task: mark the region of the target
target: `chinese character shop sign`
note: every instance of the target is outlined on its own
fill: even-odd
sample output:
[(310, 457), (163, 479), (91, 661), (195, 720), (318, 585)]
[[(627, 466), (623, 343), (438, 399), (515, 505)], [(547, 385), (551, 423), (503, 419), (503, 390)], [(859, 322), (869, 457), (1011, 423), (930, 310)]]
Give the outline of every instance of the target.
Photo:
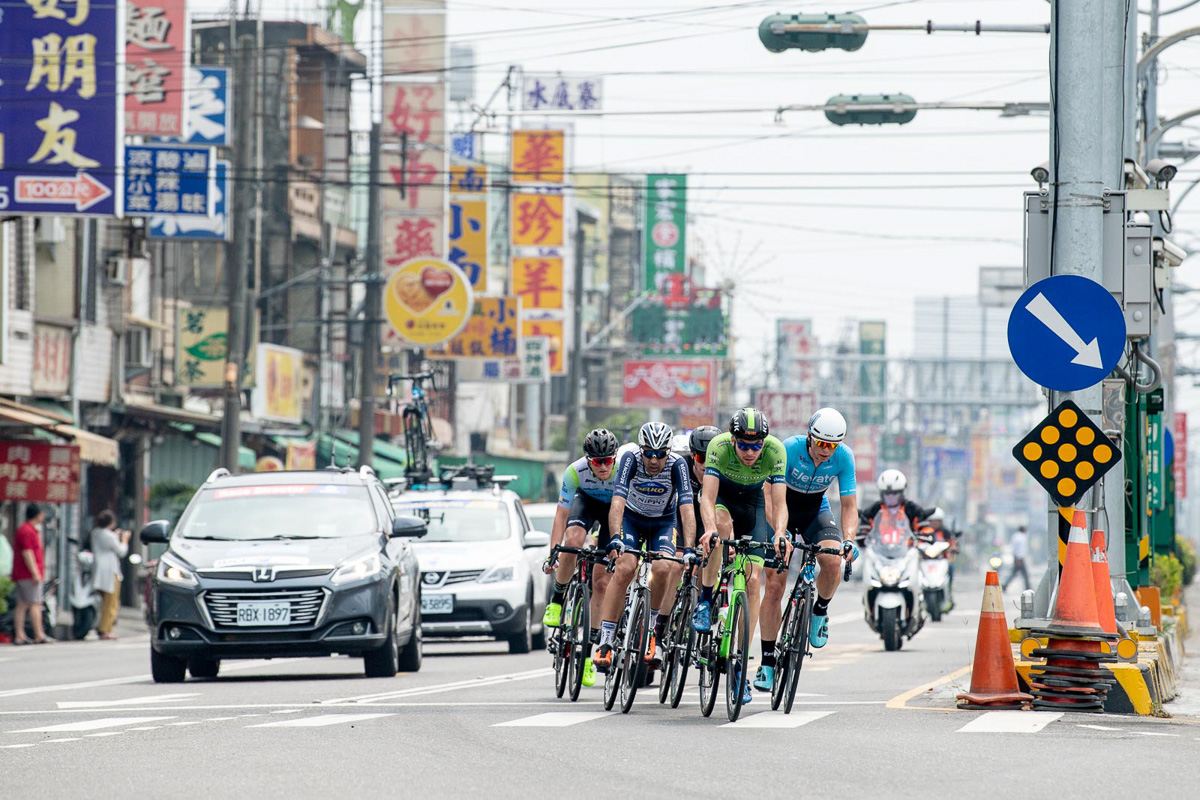
[(83, 213), (116, 217), (121, 211), (115, 177), (122, 157), (121, 114), (124, 88), (117, 84), (117, 47), (123, 47), (124, 27), (117, 12), (123, 7), (115, 3), (55, 0), (27, 0), (2, 4), (0, 26), (0, 210), (6, 213), (51, 214)]
[(561, 130), (517, 130), (512, 133), (512, 180), (516, 183), (551, 183), (560, 184), (564, 181), (565, 147), (565, 132)]
[(125, 151), (126, 172), (125, 177), (125, 211), (131, 215), (163, 214), (209, 216), (212, 210), (209, 197), (211, 149), (205, 147), (130, 146)]
[(80, 454), (78, 446), (58, 445), (29, 441), (2, 441), (0, 451), (4, 456), (0, 461), (0, 500), (49, 503), (73, 503), (79, 500)]
[[(130, 134), (169, 136), (184, 136), (185, 100), (184, 77), (188, 69), (187, 0), (126, 0), (126, 66), (125, 133)], [(69, 5), (63, 0), (45, 0), (42, 5)], [(86, 6), (89, 0), (78, 0), (71, 6)]]
[(624, 362), (623, 398), (625, 406), (681, 407), (714, 406), (716, 401), (716, 366), (714, 361), (689, 359), (669, 361), (630, 360)]
[(385, 288), (385, 313), (393, 329), (403, 340), (420, 345), (432, 345), (447, 341), (456, 335), (465, 325), (474, 305), (473, 293), (466, 277), (456, 266), (433, 258), (417, 258), (403, 265), (392, 274)]
[(523, 80), (522, 101), (521, 106), (524, 111), (594, 111), (602, 108), (603, 86), (602, 78), (595, 76), (570, 76), (526, 73)]
[(652, 174), (647, 176), (645, 228), (645, 288), (650, 291), (660, 291), (664, 273), (686, 272), (686, 175)]
[(435, 351), (433, 358), (517, 358), (519, 338), (518, 302), (515, 296), (477, 297), (472, 315), (463, 330), (443, 346), (445, 350)]

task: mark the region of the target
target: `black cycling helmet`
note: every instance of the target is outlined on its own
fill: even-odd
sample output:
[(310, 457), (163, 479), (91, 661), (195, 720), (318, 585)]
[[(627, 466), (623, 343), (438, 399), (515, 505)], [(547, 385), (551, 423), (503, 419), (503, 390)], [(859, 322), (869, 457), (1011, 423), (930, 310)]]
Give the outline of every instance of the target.
[(769, 423), (763, 412), (751, 407), (745, 407), (735, 412), (730, 421), (730, 433), (735, 437), (748, 440), (762, 440), (769, 434)]
[(592, 430), (585, 439), (583, 446), (584, 453), (589, 458), (613, 457), (618, 452), (619, 444), (617, 437), (606, 429), (601, 428)]
[(706, 454), (708, 446), (712, 439), (720, 435), (721, 431), (714, 426), (701, 426), (692, 431), (689, 438), (689, 445), (690, 449), (693, 454), (702, 455)]

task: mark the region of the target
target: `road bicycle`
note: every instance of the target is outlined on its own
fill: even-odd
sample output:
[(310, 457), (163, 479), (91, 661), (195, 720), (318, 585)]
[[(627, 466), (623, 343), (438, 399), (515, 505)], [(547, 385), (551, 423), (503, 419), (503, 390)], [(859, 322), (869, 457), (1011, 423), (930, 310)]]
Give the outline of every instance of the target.
[(402, 409), (402, 415), (407, 462), (405, 474), (413, 483), (427, 482), (431, 476), (428, 459), (428, 448), (435, 440), (431, 418), (426, 401), (425, 383), (431, 392), (437, 390), (435, 374), (431, 371), (414, 374), (391, 374), (388, 379), (388, 395), (392, 395), (395, 384), (401, 381), (408, 380), (412, 382), (411, 399)]
[[(817, 571), (817, 554), (843, 556), (843, 551), (839, 548), (822, 547), (801, 541), (794, 544), (794, 552), (802, 554), (802, 559), (795, 583), (787, 599), (775, 652), (776, 656), (775, 678), (771, 692), (771, 708), (776, 711), (782, 703), (786, 714), (790, 714), (795, 698), (798, 681), (804, 658), (812, 655), (809, 637), (813, 605), (816, 599), (815, 582)], [(846, 563), (842, 581), (848, 581), (851, 574), (851, 563)]]
[[(723, 539), (719, 542), (732, 553), (732, 562), (723, 568), (711, 606), (717, 612), (715, 630), (699, 634), (696, 645), (700, 684), (701, 713), (706, 717), (710, 716), (715, 706), (722, 672), (726, 675), (726, 712), (730, 722), (736, 721), (741, 711), (748, 675), (750, 649), (748, 596), (746, 586), (750, 565), (750, 552), (754, 550), (773, 551), (773, 543), (755, 542), (751, 536), (732, 540)], [(779, 562), (766, 558), (764, 567), (777, 567)]]
[(649, 640), (650, 584), (651, 565), (653, 561), (666, 560), (684, 564), (683, 559), (654, 552), (638, 551), (634, 553), (640, 560), (637, 573), (627, 590), (626, 603), (613, 638), (611, 664), (606, 675), (604, 690), (604, 706), (607, 711), (612, 709), (619, 693), (622, 713), (628, 713), (632, 706), (635, 695), (644, 678)]
[(669, 697), (671, 708), (677, 708), (682, 699), (689, 667), (692, 661), (698, 635), (692, 625), (692, 616), (698, 601), (699, 593), (695, 578), (696, 571), (703, 568), (703, 563), (694, 562), (688, 565), (683, 575), (669, 614), (664, 639), (660, 644), (662, 652), (662, 670), (659, 689), (659, 703), (666, 703)]
[[(591, 573), (594, 566), (603, 564), (605, 560), (604, 551), (589, 547), (577, 548), (559, 545), (550, 552), (552, 560), (560, 553), (568, 553), (577, 555), (576, 569), (569, 584), (564, 598), (562, 622), (551, 637), (548, 646), (554, 657), (556, 697), (562, 698), (568, 687), (571, 702), (577, 701), (581, 690), (583, 674), (590, 642)], [(615, 562), (606, 568), (611, 572)], [(592, 530), (598, 530), (598, 523)]]

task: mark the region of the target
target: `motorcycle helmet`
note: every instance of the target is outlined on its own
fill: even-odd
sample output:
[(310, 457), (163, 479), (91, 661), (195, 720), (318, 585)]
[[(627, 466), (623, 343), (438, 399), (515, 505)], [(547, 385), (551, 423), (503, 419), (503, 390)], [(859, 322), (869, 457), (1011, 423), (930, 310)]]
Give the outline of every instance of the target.
[(890, 492), (904, 492), (907, 486), (907, 480), (905, 475), (900, 471), (896, 469), (889, 469), (881, 473), (877, 480), (877, 487), (881, 493)]

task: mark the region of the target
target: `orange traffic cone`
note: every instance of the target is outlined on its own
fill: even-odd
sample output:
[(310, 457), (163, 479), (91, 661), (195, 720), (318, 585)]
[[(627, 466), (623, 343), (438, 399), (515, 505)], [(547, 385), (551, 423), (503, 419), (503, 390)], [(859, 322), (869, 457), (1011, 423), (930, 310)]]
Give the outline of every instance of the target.
[(1099, 624), (1097, 608), (1096, 589), (1092, 572), (1089, 537), (1086, 528), (1086, 515), (1082, 510), (1075, 510), (1072, 522), (1052, 620), (1045, 630), (1050, 635), (1089, 636), (1106, 633)]
[(1099, 624), (1104, 633), (1116, 635), (1118, 631), (1115, 616), (1115, 609), (1110, 578), (1110, 573), (1106, 550), (1105, 533), (1101, 530), (1095, 530), (1092, 535), (1091, 544), (1091, 563)]
[(957, 695), (960, 708), (989, 710), (1004, 709), (1020, 709), (1033, 700), (1032, 696), (1019, 691), (997, 571), (987, 571), (972, 671), (970, 692)]

